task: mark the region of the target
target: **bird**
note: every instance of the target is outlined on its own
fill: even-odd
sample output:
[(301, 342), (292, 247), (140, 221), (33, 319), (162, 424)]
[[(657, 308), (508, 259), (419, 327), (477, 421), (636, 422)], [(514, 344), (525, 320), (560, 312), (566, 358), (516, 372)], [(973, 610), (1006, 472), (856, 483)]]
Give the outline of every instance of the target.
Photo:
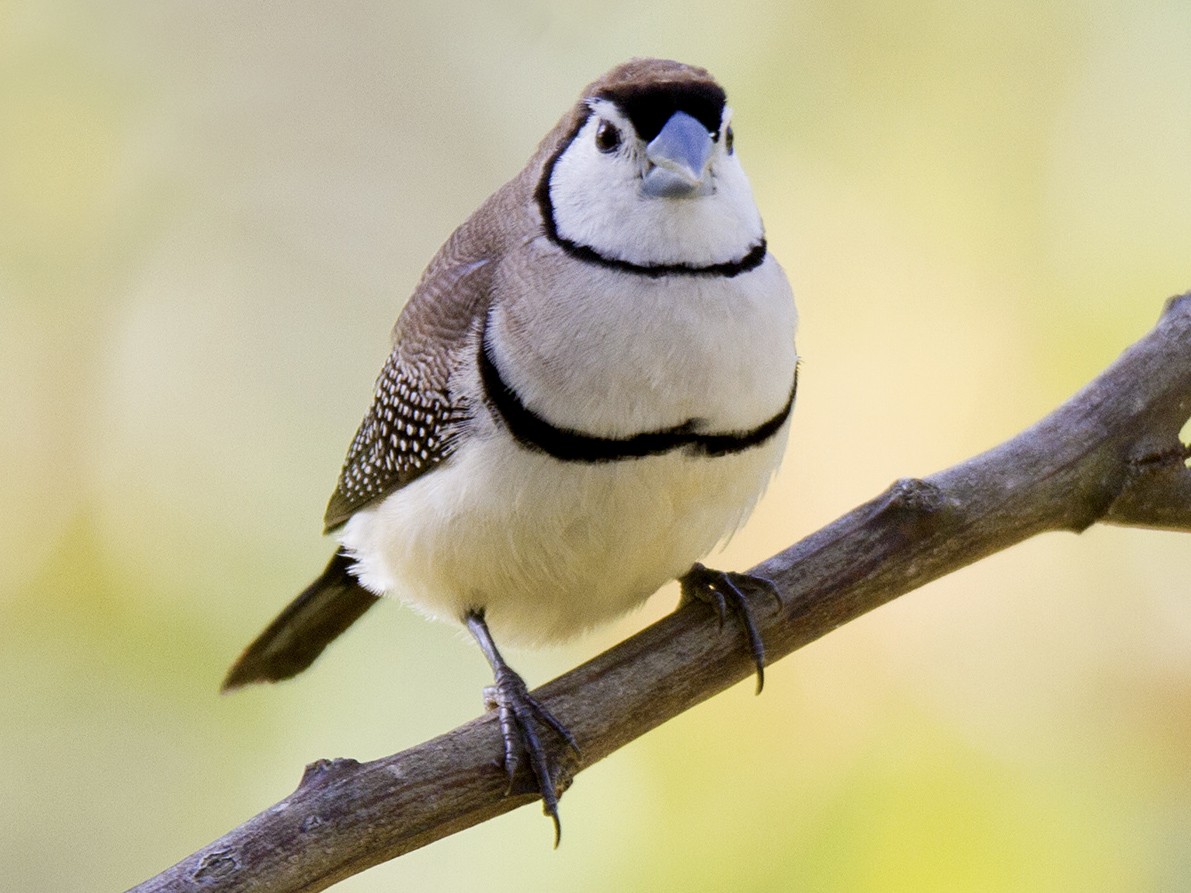
[(376, 381), (371, 405), (352, 441), (323, 520), (339, 545), (325, 570), (248, 646), (226, 675), (224, 689), (294, 677), (381, 597), (391, 596), (432, 618), (461, 624), (472, 634), (495, 676), (484, 698), (499, 714), (508, 783), (526, 760), (559, 843), (560, 754), (582, 748), (566, 726), (536, 699), (496, 646), (498, 642), (531, 646), (571, 639), (638, 606), (669, 581), (680, 580), (683, 603), (696, 598), (739, 620), (762, 686), (765, 656), (748, 595), (775, 589), (763, 578), (707, 568), (701, 560), (742, 524), (769, 483), (783, 456), (797, 387), (796, 310), (787, 275), (768, 249), (764, 226), (739, 158), (726, 92), (705, 68), (665, 59), (633, 58), (594, 80), (541, 142), (525, 167), (453, 232), (430, 262), (394, 324), (391, 350)]

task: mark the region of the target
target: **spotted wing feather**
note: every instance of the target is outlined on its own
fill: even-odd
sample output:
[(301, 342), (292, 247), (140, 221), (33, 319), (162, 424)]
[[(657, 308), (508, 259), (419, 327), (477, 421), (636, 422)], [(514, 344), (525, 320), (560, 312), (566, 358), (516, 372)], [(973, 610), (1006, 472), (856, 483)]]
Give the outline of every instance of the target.
[(338, 527), (360, 508), (408, 483), (450, 455), (458, 422), (467, 415), (465, 408), (453, 403), (448, 391), (425, 389), (403, 366), (399, 352), (395, 350), (387, 360), (377, 381), (373, 403), (355, 435), (324, 519), (327, 530)]

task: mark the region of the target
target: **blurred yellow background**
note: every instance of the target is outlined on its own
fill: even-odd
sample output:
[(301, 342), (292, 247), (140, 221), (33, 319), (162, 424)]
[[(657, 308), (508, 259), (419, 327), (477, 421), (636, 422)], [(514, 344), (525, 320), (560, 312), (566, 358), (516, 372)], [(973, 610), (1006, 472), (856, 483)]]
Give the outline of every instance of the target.
[[(767, 501), (718, 563), (742, 569), (848, 510), (902, 475), (931, 473), (1007, 438), (1059, 403), (1153, 325), (1165, 296), (1191, 288), (1191, 6), (1184, 0), (916, 2), (621, 2), (79, 3), (0, 3), (0, 671), (0, 889), (18, 891), (121, 890), (156, 873), (292, 791), (306, 762), (321, 757), (376, 758), (422, 741), (476, 715), (489, 670), (461, 633), (386, 602), (294, 683), (219, 697), (221, 675), (242, 646), (322, 567), (332, 545), (319, 537), (321, 513), (384, 356), (390, 324), (431, 253), (486, 195), (515, 173), (587, 82), (629, 55), (664, 55), (708, 66), (729, 90), (739, 151), (802, 309), (803, 380), (788, 460)], [(564, 846), (553, 853), (549, 821), (528, 807), (342, 883), (341, 891), (460, 890), (1158, 891), (1191, 887), (1191, 538), (1168, 533), (1099, 529), (1041, 537), (903, 598), (772, 667), (762, 698), (746, 682), (583, 773), (563, 801)], [(672, 590), (626, 621), (560, 650), (509, 655), (532, 684), (548, 679), (670, 609)]]

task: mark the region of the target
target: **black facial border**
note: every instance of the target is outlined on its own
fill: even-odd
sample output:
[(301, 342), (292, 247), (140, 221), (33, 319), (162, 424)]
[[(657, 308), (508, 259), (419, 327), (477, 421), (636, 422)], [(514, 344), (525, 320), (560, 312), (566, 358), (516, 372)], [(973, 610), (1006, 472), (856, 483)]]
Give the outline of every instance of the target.
[(592, 114), (588, 109), (545, 165), (535, 193), (546, 236), (570, 255), (582, 261), (618, 271), (655, 278), (674, 275), (681, 276), (733, 277), (759, 267), (767, 255), (767, 244), (764, 236), (739, 259), (703, 266), (687, 264), (637, 264), (621, 259), (603, 255), (593, 248), (563, 237), (558, 231), (550, 191), (550, 184), (557, 161), (575, 139)]

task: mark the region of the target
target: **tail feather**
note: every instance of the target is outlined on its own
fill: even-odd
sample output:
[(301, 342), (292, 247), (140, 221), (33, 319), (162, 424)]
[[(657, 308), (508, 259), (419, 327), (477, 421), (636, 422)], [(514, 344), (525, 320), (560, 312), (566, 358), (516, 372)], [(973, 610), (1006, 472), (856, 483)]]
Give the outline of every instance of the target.
[(245, 650), (230, 669), (221, 689), (226, 691), (256, 682), (272, 682), (292, 677), (308, 667), (330, 643), (380, 599), (362, 587), (350, 572), (350, 559), (341, 551), (336, 553), (322, 574), (285, 608)]

